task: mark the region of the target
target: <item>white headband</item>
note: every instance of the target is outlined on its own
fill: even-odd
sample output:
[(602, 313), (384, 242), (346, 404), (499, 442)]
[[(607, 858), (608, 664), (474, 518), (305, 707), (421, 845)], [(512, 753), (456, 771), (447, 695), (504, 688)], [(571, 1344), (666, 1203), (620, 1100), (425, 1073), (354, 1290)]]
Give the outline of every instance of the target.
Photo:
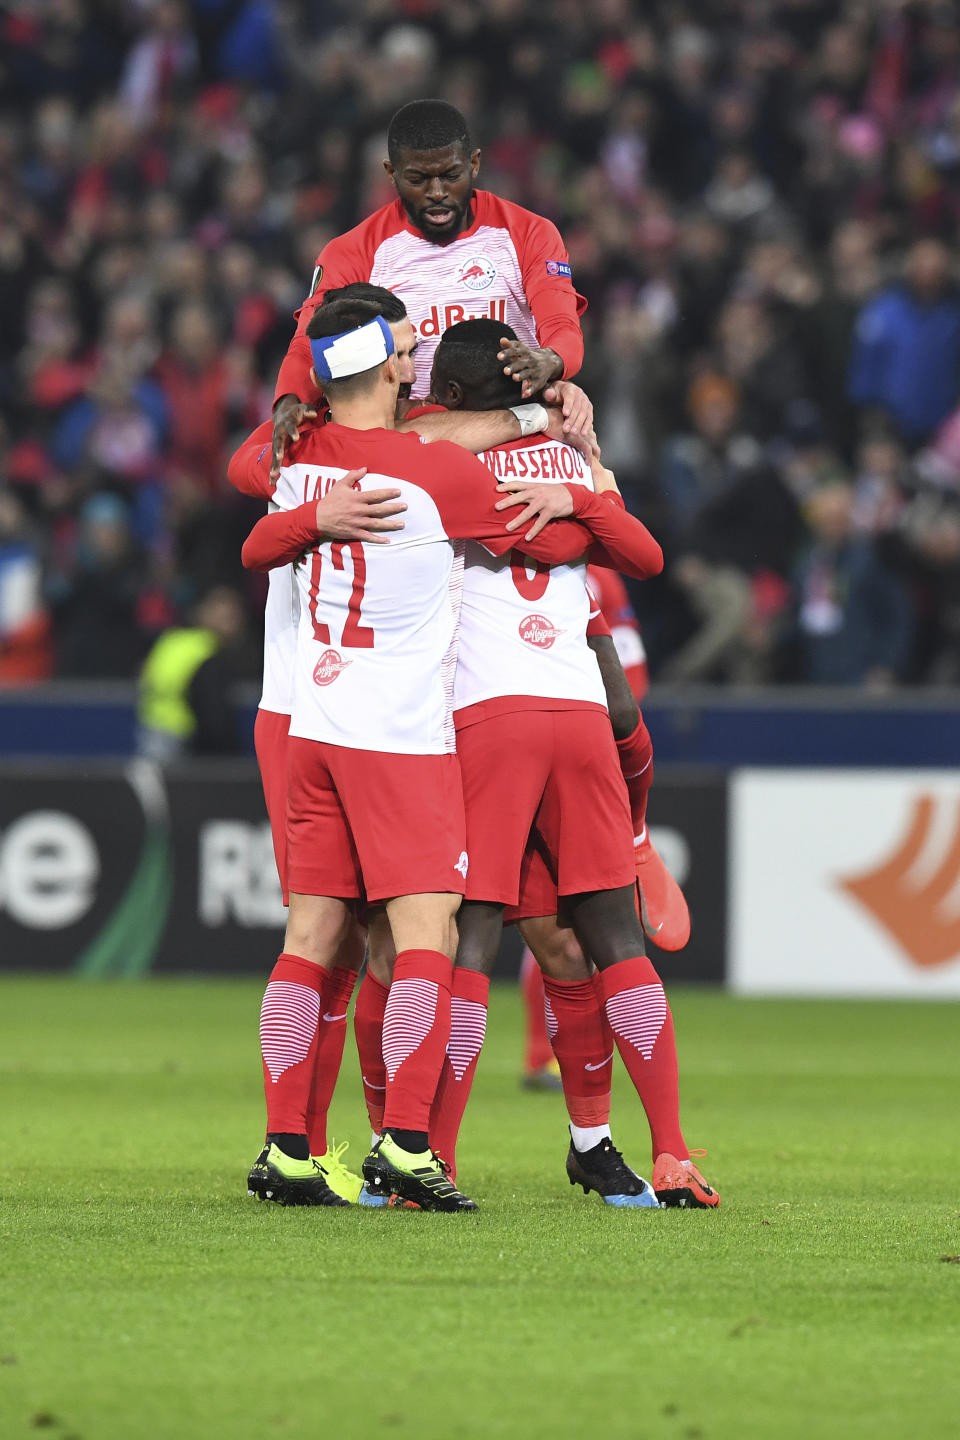
[(346, 378), (367, 371), (382, 363), (395, 349), (393, 334), (382, 316), (377, 317), (361, 327), (328, 337), (310, 338), (310, 344), (315, 370), (321, 382)]

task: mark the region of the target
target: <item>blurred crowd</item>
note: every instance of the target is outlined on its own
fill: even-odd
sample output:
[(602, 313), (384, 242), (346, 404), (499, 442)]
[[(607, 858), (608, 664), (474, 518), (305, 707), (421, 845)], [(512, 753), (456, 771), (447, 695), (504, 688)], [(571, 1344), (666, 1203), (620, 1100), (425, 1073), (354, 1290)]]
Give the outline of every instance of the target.
[(409, 98), (441, 94), (463, 109), (484, 152), (479, 184), (552, 218), (567, 240), (576, 285), (587, 297), (585, 383), (596, 403), (601, 440), (631, 505), (665, 542), (665, 576), (634, 591), (655, 680), (888, 686), (960, 683), (960, 312), (956, 243), (960, 210), (960, 6), (935, 0), (456, 0), (10, 0), (0, 19), (0, 684), (63, 676), (134, 676), (156, 637), (225, 585), (239, 591), (248, 620), (235, 649), (237, 673), (255, 674), (261, 582), (241, 576), (238, 549), (260, 508), (229, 493), (223, 474), (230, 447), (269, 412), (277, 369), (321, 245), (393, 196), (381, 167), (389, 115)]

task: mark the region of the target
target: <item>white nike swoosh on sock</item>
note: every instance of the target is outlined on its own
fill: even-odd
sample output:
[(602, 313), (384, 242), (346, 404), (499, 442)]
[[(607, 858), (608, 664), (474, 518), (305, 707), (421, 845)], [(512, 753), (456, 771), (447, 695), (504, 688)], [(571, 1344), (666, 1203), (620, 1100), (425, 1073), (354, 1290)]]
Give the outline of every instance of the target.
[(598, 1064), (585, 1063), (584, 1068), (588, 1071), (595, 1071), (600, 1069), (612, 1061), (615, 1051), (612, 1051), (610, 1055), (602, 1062)]
[(334, 1015), (326, 1012), (323, 1016), (323, 1020), (327, 1022), (333, 1022), (347, 1019), (347, 1012), (343, 1012), (342, 1014)]
[(369, 1088), (375, 1090), (379, 1090), (386, 1091), (386, 1086), (375, 1085), (367, 1079), (366, 1075), (362, 1076), (363, 1084)]

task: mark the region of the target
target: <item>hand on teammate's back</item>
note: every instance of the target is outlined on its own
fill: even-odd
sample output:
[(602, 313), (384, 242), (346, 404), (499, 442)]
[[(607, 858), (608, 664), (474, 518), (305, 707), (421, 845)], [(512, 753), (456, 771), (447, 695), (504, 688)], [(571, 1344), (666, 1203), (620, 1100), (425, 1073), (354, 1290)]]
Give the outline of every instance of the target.
[(270, 478), (274, 481), (279, 475), (288, 443), (299, 439), (299, 426), (304, 420), (316, 418), (317, 414), (316, 407), (302, 403), (296, 395), (283, 396), (276, 404), (273, 414), (273, 436)]
[(389, 539), (382, 533), (402, 530), (405, 522), (395, 518), (407, 509), (407, 504), (400, 499), (400, 489), (385, 488), (364, 492), (354, 487), (367, 474), (366, 467), (350, 471), (334, 484), (324, 497), (317, 501), (316, 523), (318, 532), (327, 540), (357, 541), (389, 545)]
[(504, 373), (520, 383), (522, 399), (526, 400), (539, 394), (552, 381), (559, 379), (563, 369), (563, 361), (554, 351), (532, 348), (521, 342), (503, 337), (501, 341), (501, 348), (497, 358), (504, 363)]
[(525, 533), (524, 538), (529, 541), (535, 538), (551, 520), (570, 516), (573, 512), (573, 498), (568, 488), (562, 483), (529, 482), (508, 479), (498, 483), (497, 490), (506, 493), (506, 498), (496, 502), (495, 508), (500, 511), (520, 504), (526, 507), (519, 515), (507, 522), (505, 528), (509, 531), (517, 530), (534, 519), (533, 527)]

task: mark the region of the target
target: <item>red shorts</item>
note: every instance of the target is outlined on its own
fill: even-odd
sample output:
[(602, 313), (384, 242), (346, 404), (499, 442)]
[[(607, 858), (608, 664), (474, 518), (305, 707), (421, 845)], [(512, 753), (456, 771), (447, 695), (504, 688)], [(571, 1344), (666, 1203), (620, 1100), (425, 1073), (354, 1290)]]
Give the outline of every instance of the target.
[(509, 925), (525, 919), (555, 915), (562, 909), (555, 879), (551, 871), (550, 863), (536, 837), (532, 837), (522, 861), (518, 900), (516, 905), (506, 907), (504, 914), (504, 924)]
[(592, 707), (556, 710), (518, 710), (459, 728), (457, 740), (462, 772), (470, 864), (466, 898), (516, 906), (519, 897), (521, 869), (529, 839), (534, 838), (547, 862), (555, 900), (551, 908), (537, 913), (555, 913), (557, 896), (617, 888), (633, 883), (632, 832), (628, 797), (607, 712)]
[(254, 730), (254, 744), (260, 772), (266, 807), (271, 827), (275, 857), (283, 895), (284, 904), (288, 904), (288, 889), (286, 877), (287, 857), (286, 823), (287, 813), (287, 751), (290, 716), (258, 708)]
[(287, 867), (290, 892), (373, 901), (418, 893), (463, 893), (467, 859), (463, 800), (459, 767), (456, 755), (406, 755), (353, 749), (291, 736), (288, 750)]

